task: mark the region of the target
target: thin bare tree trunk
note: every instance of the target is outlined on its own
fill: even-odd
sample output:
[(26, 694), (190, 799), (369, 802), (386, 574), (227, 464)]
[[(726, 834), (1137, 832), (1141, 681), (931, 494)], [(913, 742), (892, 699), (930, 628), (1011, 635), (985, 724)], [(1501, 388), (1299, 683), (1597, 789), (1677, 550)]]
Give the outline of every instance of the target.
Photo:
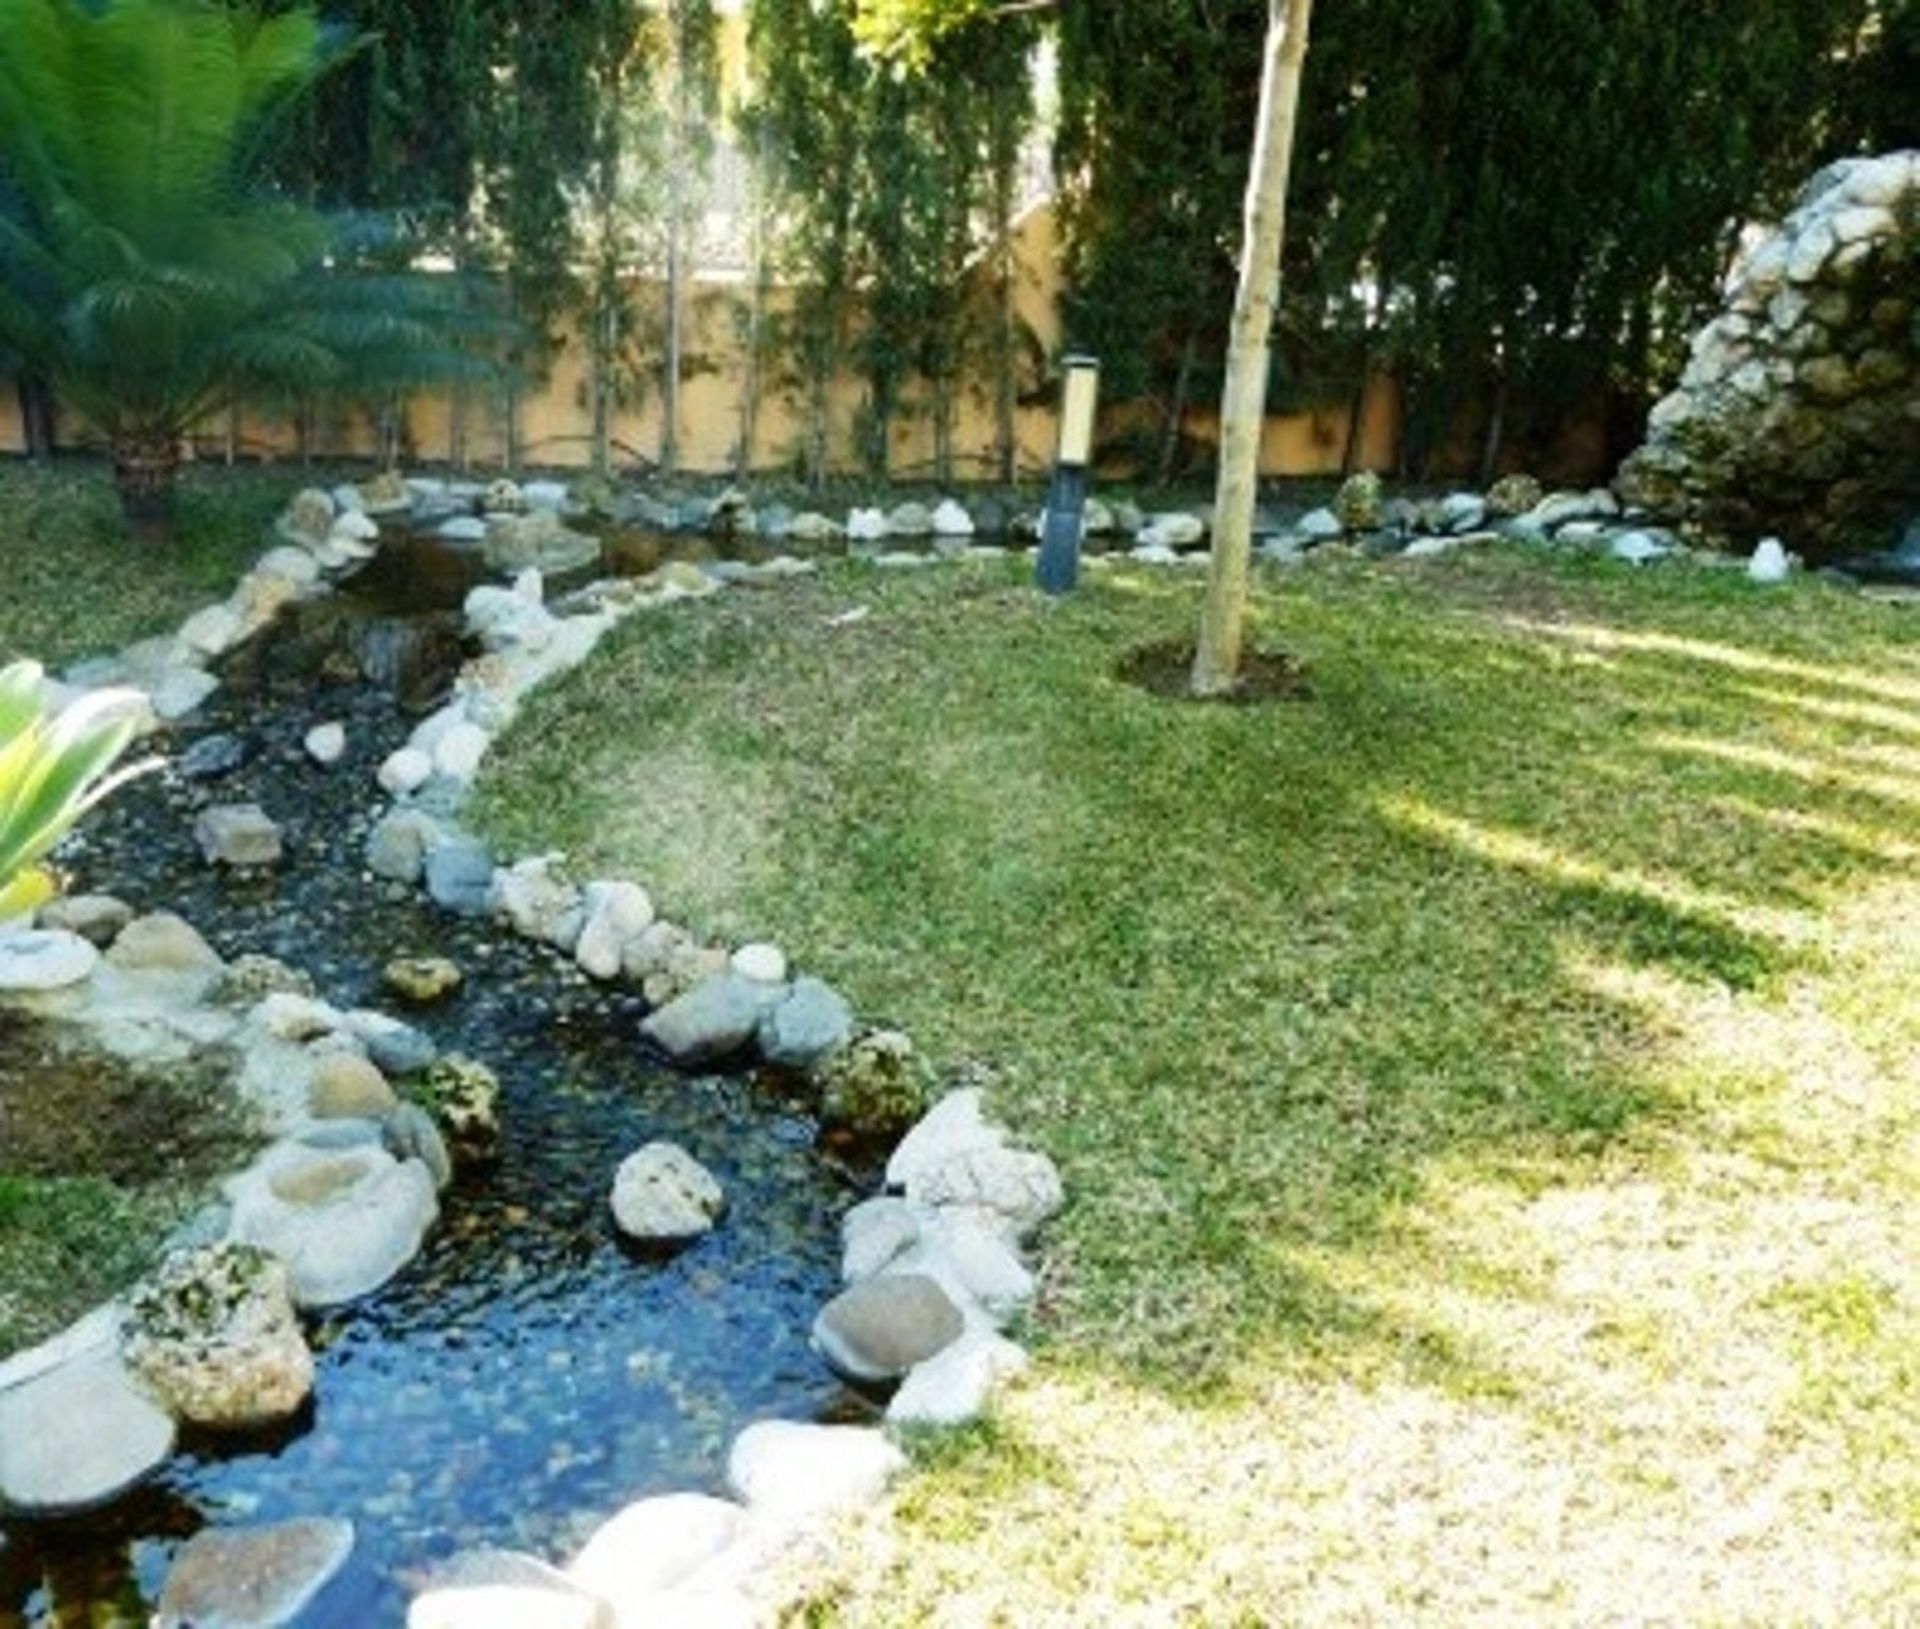
[(738, 439), (734, 461), (736, 480), (744, 481), (751, 474), (761, 381), (763, 336), (768, 277), (764, 212), (756, 178), (752, 206), (749, 246), (750, 287)]
[(1190, 329), (1183, 345), (1176, 376), (1173, 396), (1164, 420), (1156, 473), (1156, 483), (1163, 488), (1171, 482), (1190, 394), (1192, 372), (1196, 361), (1197, 335)]
[(684, 20), (677, 5), (670, 8), (674, 55), (675, 103), (669, 142), (667, 265), (666, 270), (666, 338), (662, 396), (661, 467), (668, 475), (677, 472), (679, 457), (679, 418), (683, 344), (682, 236), (684, 224), (689, 115), (689, 77)]
[(1502, 371), (1495, 385), (1477, 473), (1479, 483), (1483, 488), (1493, 480), (1503, 446), (1509, 387), (1506, 373)]
[(1252, 150), (1239, 281), (1231, 327), (1221, 411), (1221, 444), (1208, 587), (1191, 681), (1193, 694), (1210, 697), (1230, 691), (1238, 679), (1243, 641), (1253, 513), (1269, 370), (1269, 336), (1280, 289), (1286, 195), (1313, 0), (1271, 0), (1258, 121)]
[(1010, 488), (1015, 481), (1017, 450), (1015, 364), (1018, 344), (1017, 267), (1014, 238), (1015, 178), (1013, 160), (997, 153), (993, 178), (994, 211), (997, 240), (995, 247), (995, 296), (997, 308), (993, 349), (995, 418), (995, 466), (999, 483)]

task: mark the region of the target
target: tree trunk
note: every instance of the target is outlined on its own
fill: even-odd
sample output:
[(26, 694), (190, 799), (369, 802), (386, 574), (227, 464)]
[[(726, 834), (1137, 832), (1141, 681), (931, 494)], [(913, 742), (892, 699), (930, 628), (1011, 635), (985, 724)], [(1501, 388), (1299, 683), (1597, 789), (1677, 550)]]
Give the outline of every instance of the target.
[(178, 440), (169, 436), (115, 438), (110, 448), (113, 478), (127, 529), (138, 541), (153, 543), (171, 542), (174, 530), (175, 501), (180, 455)]
[(50, 458), (55, 450), (55, 404), (51, 387), (43, 375), (23, 373), (17, 378), (16, 389), (26, 451), (31, 460), (40, 461)]
[(1484, 487), (1492, 483), (1503, 447), (1509, 388), (1504, 370), (1499, 374), (1493, 389), (1486, 429), (1477, 473), (1479, 486)]
[(661, 469), (669, 475), (677, 473), (679, 457), (678, 437), (683, 340), (682, 238), (684, 223), (689, 122), (689, 67), (684, 24), (677, 6), (671, 9), (674, 38), (675, 106), (669, 142), (666, 290), (666, 337), (662, 395)]
[(1017, 143), (997, 141), (992, 184), (996, 234), (995, 255), (995, 289), (996, 315), (993, 352), (995, 424), (995, 469), (1000, 484), (1011, 489), (1016, 479), (1017, 441), (1016, 412), (1017, 402), (1016, 361), (1018, 342), (1017, 267), (1014, 225), (1016, 186)]
[(743, 482), (751, 475), (760, 393), (768, 276), (765, 236), (764, 207), (760, 201), (756, 186), (751, 217), (749, 252), (750, 291), (745, 340), (744, 369), (739, 412), (739, 431), (734, 463), (736, 480)]
[(618, 318), (604, 277), (600, 282), (597, 310), (593, 314), (593, 341), (589, 348), (590, 441), (593, 473), (603, 482), (611, 478), (611, 436), (612, 360), (617, 342), (615, 327)]
[(1191, 681), (1195, 696), (1227, 694), (1237, 682), (1243, 641), (1253, 513), (1269, 370), (1269, 336), (1280, 287), (1286, 196), (1312, 0), (1271, 0), (1260, 101), (1247, 191), (1243, 245), (1222, 400), (1220, 457), (1207, 594)]
[(1172, 480), (1191, 389), (1192, 372), (1197, 358), (1197, 335), (1190, 329), (1183, 344), (1171, 401), (1164, 420), (1156, 474), (1156, 484), (1165, 488)]

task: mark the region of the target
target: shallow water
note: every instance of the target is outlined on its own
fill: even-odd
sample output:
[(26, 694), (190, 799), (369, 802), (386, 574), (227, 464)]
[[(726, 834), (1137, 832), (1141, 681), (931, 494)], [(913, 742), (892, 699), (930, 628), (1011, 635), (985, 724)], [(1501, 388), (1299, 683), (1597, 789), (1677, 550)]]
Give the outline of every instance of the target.
[[(292, 629), (235, 668), (246, 670), (169, 749), (217, 729), (243, 737), (253, 756), (229, 777), (195, 786), (170, 771), (129, 788), (91, 819), (72, 864), (77, 888), (117, 891), (138, 908), (178, 908), (227, 955), (264, 951), (308, 971), (335, 1005), (382, 1005), (495, 1068), (503, 1081), (504, 1142), (498, 1167), (462, 1177), (423, 1256), (381, 1293), (315, 1324), (318, 1399), (310, 1417), (272, 1441), (190, 1447), (150, 1486), (106, 1512), (66, 1523), (0, 1525), (0, 1626), (144, 1624), (177, 1541), (201, 1526), (320, 1514), (352, 1517), (360, 1535), (347, 1572), (301, 1622), (311, 1629), (359, 1629), (402, 1621), (408, 1581), (436, 1559), (473, 1544), (506, 1544), (561, 1558), (604, 1516), (648, 1492), (719, 1488), (725, 1444), (753, 1418), (856, 1418), (867, 1410), (807, 1348), (811, 1316), (837, 1286), (837, 1218), (871, 1179), (815, 1151), (811, 1121), (739, 1077), (683, 1077), (647, 1055), (638, 1039), (639, 999), (592, 984), (562, 959), (491, 926), (458, 922), (360, 869), (365, 833), (380, 802), (371, 771), (409, 728), (392, 698), (336, 674), (347, 665)], [(717, 1232), (669, 1261), (642, 1259), (618, 1243), (605, 1202), (614, 1166), (628, 1151), (657, 1136), (679, 1141), (720, 1177), (731, 1206)], [(283, 825), (288, 857), (271, 877), (235, 880), (204, 867), (191, 840), (192, 813), (204, 802), (258, 801)], [(468, 973), (461, 995), (422, 1016), (405, 1012), (378, 991), (378, 968), (394, 954), (450, 954)], [(309, 726), (332, 717), (348, 723), (349, 757), (329, 771), (308, 763), (299, 744)], [(347, 622), (397, 611), (387, 584)]]

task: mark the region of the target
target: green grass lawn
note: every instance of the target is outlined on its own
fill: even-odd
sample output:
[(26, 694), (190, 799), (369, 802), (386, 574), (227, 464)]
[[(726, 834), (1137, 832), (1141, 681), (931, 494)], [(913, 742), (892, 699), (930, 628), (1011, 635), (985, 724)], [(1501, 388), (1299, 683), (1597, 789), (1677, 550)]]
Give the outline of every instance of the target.
[(189, 467), (182, 480), (176, 541), (165, 547), (135, 544), (122, 535), (117, 504), (104, 462), (66, 457), (44, 468), (19, 460), (0, 460), (0, 567), (7, 587), (0, 599), (0, 662), (27, 655), (53, 666), (111, 651), (141, 637), (166, 631), (199, 605), (225, 597), (245, 567), (270, 544), (269, 523), (294, 490), (314, 480), (314, 472), (287, 466)]
[[(202, 1200), (208, 1182), (244, 1158), (252, 1143), (213, 1088), (178, 1071), (157, 1078), (63, 1051), (37, 1032), (0, 1015), (0, 1356), (46, 1336), (139, 1276), (172, 1229)], [(138, 546), (124, 537), (105, 464), (65, 457), (48, 467), (0, 460), (0, 663), (29, 656), (55, 668), (170, 629), (197, 606), (224, 598), (243, 569), (270, 544), (269, 523), (288, 496), (314, 473), (290, 468), (190, 469), (182, 484), (177, 538), (169, 547)]]
[(1261, 585), (1258, 636), (1308, 663), (1313, 700), (1236, 709), (1157, 700), (1112, 677), (1123, 652), (1192, 630), (1196, 584), (1119, 566), (1057, 605), (993, 565), (902, 576), (846, 565), (813, 582), (638, 618), (532, 705), (488, 767), (482, 819), (512, 850), (568, 849), (583, 869), (645, 878), (665, 911), (717, 935), (775, 937), (873, 1017), (907, 1025), (937, 1057), (1004, 1067), (998, 1111), (1061, 1162), (1071, 1202), (1049, 1237), (1034, 1370), (990, 1425), (938, 1448), (832, 1578), (809, 1581), (817, 1619), (851, 1623), (1894, 1623), (1920, 1593), (1920, 1281), (1911, 1229), (1920, 1168), (1919, 613), (1808, 584), (1762, 594), (1735, 573), (1627, 568), (1490, 551), (1422, 565), (1330, 562)]

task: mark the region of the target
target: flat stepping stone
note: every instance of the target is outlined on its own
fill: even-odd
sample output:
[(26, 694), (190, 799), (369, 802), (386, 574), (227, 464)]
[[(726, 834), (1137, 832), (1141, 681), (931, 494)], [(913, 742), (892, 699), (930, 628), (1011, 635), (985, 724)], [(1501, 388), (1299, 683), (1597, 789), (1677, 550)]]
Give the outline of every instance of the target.
[(187, 1541), (177, 1554), (161, 1594), (153, 1629), (276, 1629), (294, 1623), (345, 1564), (355, 1544), (355, 1530), (350, 1520), (304, 1518), (260, 1527), (205, 1529)]
[(172, 1453), (176, 1434), (173, 1419), (140, 1387), (116, 1353), (86, 1353), (0, 1396), (0, 1505), (24, 1515), (51, 1516), (85, 1511), (107, 1503), (150, 1476)]
[(77, 933), (54, 929), (38, 929), (0, 936), (0, 992), (42, 992), (70, 987), (89, 978), (100, 958), (95, 945)]

